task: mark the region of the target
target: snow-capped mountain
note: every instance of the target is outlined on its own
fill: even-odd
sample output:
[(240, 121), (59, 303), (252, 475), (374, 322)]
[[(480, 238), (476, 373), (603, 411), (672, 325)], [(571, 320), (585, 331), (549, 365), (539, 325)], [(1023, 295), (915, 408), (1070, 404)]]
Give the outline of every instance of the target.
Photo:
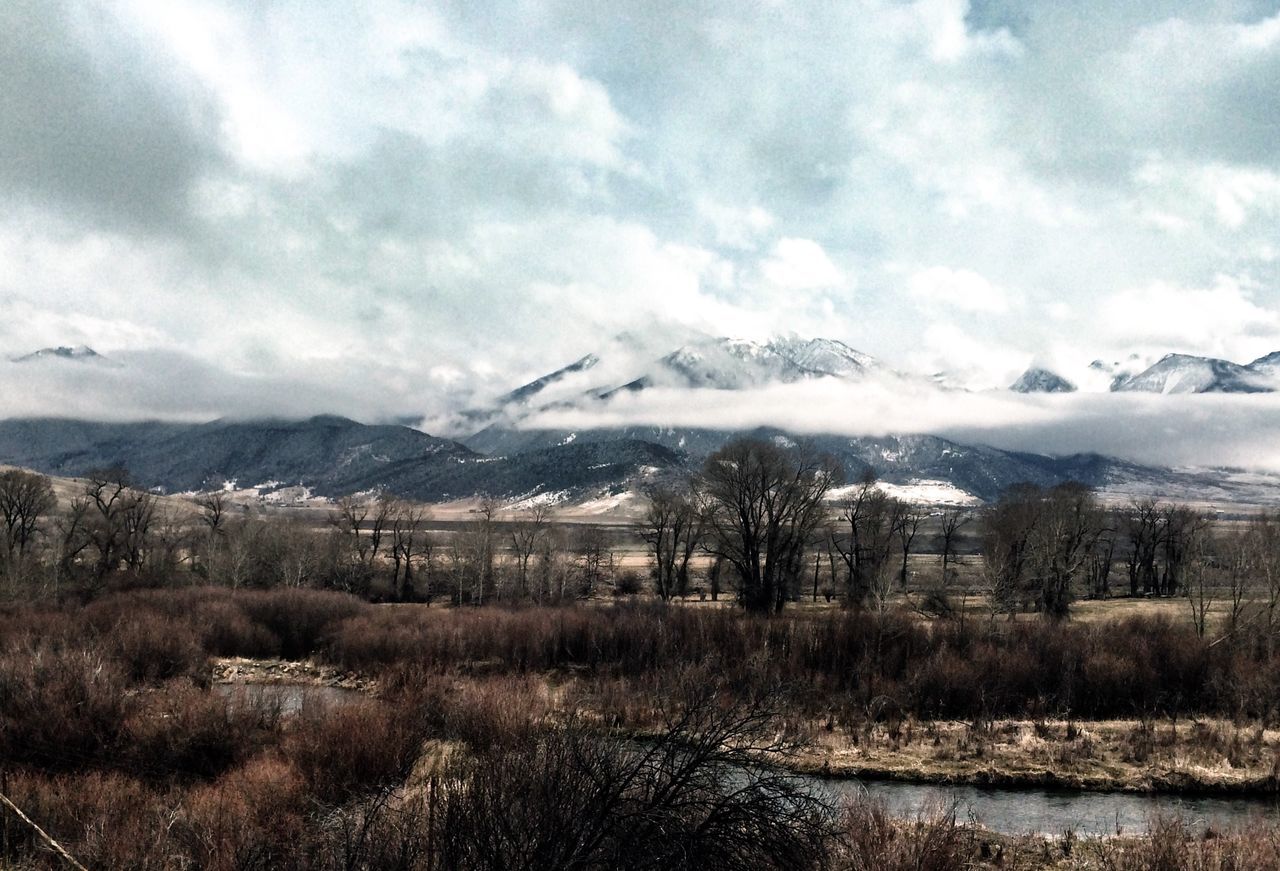
[(13, 362), (23, 363), (44, 360), (69, 360), (83, 362), (87, 361), (106, 360), (92, 348), (84, 345), (79, 346), (62, 346), (42, 348), (33, 352), (13, 358)]
[(1078, 389), (1075, 384), (1050, 370), (1034, 366), (1029, 368), (1008, 388), (1012, 391), (1022, 393), (1065, 393), (1074, 392)]
[(807, 378), (826, 377), (858, 377), (874, 370), (887, 370), (879, 361), (836, 340), (824, 339), (776, 338), (766, 343), (718, 337), (686, 345), (661, 358), (642, 375), (626, 386), (631, 390), (646, 386), (668, 386), (733, 390), (752, 388), (772, 383), (793, 383)]
[(1113, 384), (1112, 390), (1117, 392), (1192, 393), (1251, 393), (1272, 392), (1275, 387), (1264, 374), (1247, 367), (1226, 360), (1181, 354), (1168, 354), (1146, 370)]
[(500, 422), (509, 422), (532, 411), (596, 400), (607, 400), (625, 393), (642, 391), (653, 387), (740, 390), (823, 377), (853, 379), (874, 375), (898, 378), (905, 377), (870, 355), (856, 350), (841, 341), (823, 338), (777, 337), (765, 342), (723, 337), (699, 336), (656, 358), (646, 346), (622, 340), (597, 354), (591, 354), (518, 387), (497, 398), (491, 405), (461, 412), (458, 435)]
[(1137, 354), (1131, 354), (1125, 360), (1110, 361), (1095, 359), (1089, 364), (1087, 381), (1090, 389), (1116, 390), (1116, 387), (1149, 367), (1151, 363), (1150, 357), (1145, 359)]
[(1248, 364), (1245, 368), (1258, 375), (1268, 378), (1280, 379), (1280, 350), (1260, 357)]
[(593, 354), (589, 354), (553, 372), (538, 378), (519, 387), (500, 398), (499, 403), (505, 405), (516, 403), (527, 403), (539, 394), (543, 393), (548, 387), (561, 382), (571, 375), (592, 369), (599, 364), (600, 358)]
[(774, 338), (767, 347), (809, 373), (842, 377), (856, 376), (875, 371), (883, 371), (887, 368), (883, 362), (872, 356), (856, 350), (837, 340), (821, 338), (806, 339), (794, 337)]

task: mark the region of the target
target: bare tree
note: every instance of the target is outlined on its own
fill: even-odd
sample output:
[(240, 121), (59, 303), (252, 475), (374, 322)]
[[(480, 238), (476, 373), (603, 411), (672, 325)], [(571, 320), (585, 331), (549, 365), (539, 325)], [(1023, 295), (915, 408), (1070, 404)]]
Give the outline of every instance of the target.
[(926, 516), (925, 512), (917, 508), (904, 504), (898, 518), (897, 527), (898, 540), (901, 550), (900, 587), (905, 592), (908, 586), (909, 560), (912, 545)]
[(550, 506), (545, 504), (537, 504), (521, 514), (511, 525), (511, 534), (512, 551), (516, 559), (518, 586), (517, 594), (522, 598), (529, 598), (529, 568), (532, 561), (549, 529), (552, 519), (552, 511)]
[(614, 553), (610, 547), (606, 533), (599, 525), (587, 524), (576, 529), (573, 542), (578, 570), (581, 581), (580, 593), (585, 598), (591, 597), (595, 592), (612, 574), (614, 562)]
[(818, 456), (806, 448), (787, 449), (771, 442), (755, 439), (737, 439), (708, 457), (699, 483), (708, 507), (709, 549), (735, 567), (741, 582), (740, 595), (743, 605), (752, 612), (780, 611), (784, 605), (790, 580), (798, 580), (804, 548), (823, 519), (823, 499), (839, 478), (839, 469), (831, 459)]
[(1215, 600), (1214, 559), (1211, 552), (1211, 544), (1207, 535), (1199, 534), (1182, 542), (1182, 565), (1184, 580), (1182, 592), (1189, 604), (1193, 626), (1198, 636), (1204, 638), (1208, 628), (1208, 617)]
[(1262, 597), (1260, 621), (1269, 652), (1275, 649), (1277, 633), (1280, 628), (1280, 513), (1263, 512), (1251, 520), (1248, 531), (1252, 552), (1252, 569), (1258, 580)]
[(1037, 504), (1042, 492), (1037, 486), (1026, 484), (1009, 487), (997, 501), (984, 509), (980, 518), (984, 572), (987, 577), (993, 615), (997, 611), (1011, 613), (1028, 604), (1031, 566), (1032, 537), (1041, 518)]
[(1039, 516), (1031, 538), (1032, 548), (1031, 555), (1037, 609), (1056, 619), (1066, 617), (1074, 596), (1074, 583), (1091, 557), (1104, 526), (1102, 509), (1090, 489), (1080, 484), (1069, 482), (1052, 487), (1039, 502)]
[(1156, 567), (1156, 562), (1163, 535), (1163, 524), (1161, 518), (1165, 508), (1160, 503), (1152, 499), (1142, 499), (1134, 502), (1124, 518), (1123, 525), (1129, 548), (1127, 563), (1131, 597), (1139, 594), (1150, 595), (1156, 592), (1158, 585)]
[(957, 550), (962, 529), (972, 520), (972, 514), (966, 510), (958, 507), (945, 509), (941, 512), (938, 542), (941, 564), (941, 575), (940, 582), (943, 589), (949, 588), (953, 579), (954, 566), (957, 560)]
[(83, 494), (71, 500), (67, 508), (56, 517), (54, 524), (58, 547), (57, 570), (56, 576), (58, 580), (68, 580), (74, 577), (82, 556), (90, 547), (92, 543), (89, 533), (92, 506), (90, 500)]
[(563, 528), (553, 526), (543, 538), (537, 557), (535, 576), (535, 596), (538, 601), (549, 600), (559, 602), (565, 598), (571, 567), (566, 557), (565, 533)]
[(335, 510), (330, 513), (329, 522), (340, 534), (349, 541), (353, 552), (361, 565), (368, 565), (370, 545), (366, 540), (363, 530), (370, 514), (369, 502), (348, 496), (339, 501)]
[(1115, 558), (1117, 539), (1115, 527), (1109, 522), (1101, 531), (1094, 544), (1085, 568), (1086, 578), (1086, 586), (1091, 596), (1096, 599), (1107, 599), (1110, 594), (1110, 578)]
[(421, 506), (399, 501), (393, 508), (390, 531), (393, 567), (392, 580), (392, 595), (395, 600), (402, 602), (415, 595), (414, 578), (414, 563), (420, 544), (425, 537), (423, 526), (428, 517), (427, 511)]
[(892, 582), (890, 564), (905, 506), (878, 488), (874, 474), (869, 472), (841, 506), (840, 520), (844, 534), (833, 538), (832, 543), (845, 563), (848, 576), (848, 599), (851, 604), (862, 605), (869, 598), (880, 608), (887, 606)]
[(192, 559), (194, 534), (190, 517), (182, 512), (170, 509), (156, 512), (153, 524), (153, 553), (148, 562), (148, 573), (162, 580), (172, 580)]
[(1163, 525), (1164, 565), (1160, 581), (1160, 594), (1171, 597), (1179, 594), (1182, 575), (1193, 548), (1199, 541), (1208, 526), (1208, 517), (1186, 506), (1172, 505), (1165, 507), (1161, 515)]
[(1253, 591), (1258, 566), (1250, 528), (1241, 531), (1216, 537), (1217, 562), (1224, 580), (1228, 603), (1226, 634), (1234, 638), (1244, 623), (1246, 609)]
[(156, 506), (155, 495), (131, 488), (128, 473), (119, 467), (100, 472), (93, 473), (85, 485), (84, 495), (90, 508), (85, 528), (92, 548), (97, 556), (93, 578), (99, 583), (122, 566), (133, 572), (140, 571), (147, 554), (148, 537)]
[(41, 524), (56, 507), (56, 501), (51, 483), (45, 476), (23, 470), (11, 469), (0, 471), (0, 519), (3, 550), (0, 550), (0, 575), (16, 574), (34, 543)]
[(471, 536), (476, 568), (474, 604), (483, 604), (486, 590), (496, 590), (496, 518), (500, 506), (497, 500), (490, 497), (484, 497), (474, 512), (477, 516), (472, 525)]
[(649, 545), (658, 595), (664, 602), (687, 591), (689, 563), (703, 536), (703, 514), (691, 486), (678, 487), (658, 486), (649, 490), (647, 511), (639, 524), (640, 537)]
[(227, 517), (227, 504), (225, 491), (219, 489), (202, 493), (197, 496), (195, 501), (200, 513), (200, 521), (208, 528), (210, 535), (220, 535)]

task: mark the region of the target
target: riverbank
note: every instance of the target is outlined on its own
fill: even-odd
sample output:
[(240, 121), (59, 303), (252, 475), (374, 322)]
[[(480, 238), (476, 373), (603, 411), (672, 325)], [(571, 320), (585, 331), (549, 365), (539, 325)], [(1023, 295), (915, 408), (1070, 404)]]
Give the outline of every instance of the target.
[(1065, 789), (1107, 792), (1266, 796), (1280, 792), (1280, 731), (1216, 720), (1182, 721), (1050, 721), (1000, 720), (977, 727), (970, 723), (907, 720), (899, 724), (864, 726), (852, 734), (819, 726), (812, 729), (788, 764), (795, 772), (824, 777), (856, 777), (917, 783)]
[(364, 674), (309, 660), (289, 660), (272, 658), (218, 657), (210, 660), (211, 675), (214, 683), (223, 684), (280, 684), (321, 687), (371, 693), (377, 691), (378, 681)]
[[(1218, 719), (1176, 720), (1066, 720), (920, 721), (912, 717), (876, 722), (861, 720), (847, 725), (831, 715), (824, 719), (792, 718), (799, 737), (796, 753), (785, 764), (796, 773), (820, 777), (876, 779), (909, 783), (1182, 795), (1267, 796), (1280, 794), (1280, 731)], [(318, 662), (234, 657), (211, 659), (213, 680), (223, 684), (291, 684), (375, 693), (379, 681), (365, 673)], [(588, 677), (545, 676), (534, 680), (550, 710), (568, 703), (582, 711), (582, 706), (610, 709), (612, 720), (642, 736), (653, 725), (645, 714), (647, 704), (627, 705), (625, 714), (617, 710), (618, 699), (601, 700)]]

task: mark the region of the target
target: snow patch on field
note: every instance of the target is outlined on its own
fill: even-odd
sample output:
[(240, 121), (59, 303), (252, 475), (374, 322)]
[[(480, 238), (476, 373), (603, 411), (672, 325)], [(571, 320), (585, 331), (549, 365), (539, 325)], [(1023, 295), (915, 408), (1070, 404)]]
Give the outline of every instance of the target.
[(552, 506), (562, 504), (569, 499), (570, 494), (569, 490), (560, 490), (528, 494), (508, 503), (507, 507), (511, 510), (525, 510), (540, 506)]
[[(971, 506), (980, 504), (981, 500), (949, 482), (931, 479), (915, 479), (903, 484), (877, 482), (876, 487), (887, 495), (907, 502), (926, 505)], [(861, 485), (854, 484), (833, 489), (827, 498), (832, 501), (840, 501), (853, 495)]]
[(633, 490), (629, 490), (617, 493), (607, 494), (581, 502), (578, 507), (583, 514), (605, 514), (625, 510), (643, 503), (644, 499), (641, 494)]

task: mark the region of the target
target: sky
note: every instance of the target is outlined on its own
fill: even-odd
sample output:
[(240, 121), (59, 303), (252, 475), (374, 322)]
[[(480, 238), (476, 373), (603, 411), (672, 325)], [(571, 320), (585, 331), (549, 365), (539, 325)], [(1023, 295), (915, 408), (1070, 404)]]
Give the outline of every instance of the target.
[(87, 344), (147, 377), (76, 382), (0, 368), (5, 411), (193, 416), (334, 411), (367, 418), (431, 414), (483, 400), (632, 333), (669, 345), (694, 332), (760, 339), (779, 333), (836, 338), (910, 373), (943, 372), (971, 388), (1005, 385), (1032, 362), (1073, 376), (1095, 359), (1153, 358), (1173, 350), (1245, 361), (1280, 348), (1280, 9), (1275, 2), (1000, 0), (681, 2), (300, 2), (157, 0), (9, 0), (0, 7), (0, 356), (11, 357), (45, 346)]

